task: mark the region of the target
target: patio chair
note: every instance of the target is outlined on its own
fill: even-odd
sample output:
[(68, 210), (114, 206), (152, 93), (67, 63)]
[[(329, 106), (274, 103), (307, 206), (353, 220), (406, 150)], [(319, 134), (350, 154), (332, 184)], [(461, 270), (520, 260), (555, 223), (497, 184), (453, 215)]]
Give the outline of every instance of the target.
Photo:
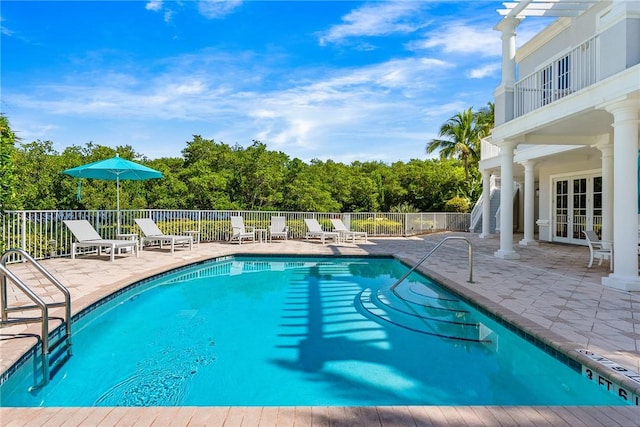
[(250, 240), (255, 242), (255, 232), (254, 227), (251, 226), (245, 227), (244, 222), (242, 216), (232, 216), (230, 217), (232, 228), (232, 234), (230, 237), (229, 241), (232, 242), (236, 239), (240, 245), (243, 240)]
[(284, 238), (284, 240), (288, 240), (288, 227), (286, 224), (286, 217), (282, 216), (271, 216), (271, 224), (269, 230), (269, 240), (271, 243), (273, 238)]
[(610, 242), (600, 240), (597, 235), (593, 230), (584, 230), (583, 232), (586, 238), (589, 247), (590, 253), (590, 259), (588, 267), (589, 269), (592, 266), (594, 259), (598, 259), (599, 261), (598, 265), (601, 265), (603, 260), (606, 259), (609, 261), (610, 266), (610, 270), (612, 270), (612, 243)]
[(350, 237), (351, 237), (353, 243), (355, 243), (356, 238), (364, 238), (365, 242), (369, 240), (366, 232), (362, 231), (352, 231), (348, 229), (341, 219), (330, 219), (333, 226), (334, 230), (341, 234), (343, 241)]
[(305, 239), (314, 238), (320, 238), (323, 245), (327, 238), (333, 239), (336, 243), (339, 242), (340, 237), (340, 233), (336, 232), (328, 232), (323, 230), (317, 220), (309, 218), (305, 218), (304, 220), (308, 230), (305, 235)]
[(110, 254), (110, 261), (114, 263), (116, 250), (124, 248), (132, 248), (137, 258), (139, 255), (139, 246), (137, 240), (123, 239), (103, 239), (91, 224), (86, 220), (63, 220), (64, 223), (74, 236), (76, 240), (72, 245), (71, 258), (75, 260), (76, 249), (83, 247), (92, 247), (97, 249), (98, 255), (101, 255), (102, 248), (108, 249)]
[(140, 239), (140, 245), (143, 249), (146, 244), (153, 244), (158, 243), (161, 249), (163, 249), (163, 243), (170, 243), (170, 252), (174, 253), (175, 244), (183, 244), (181, 245), (189, 244), (189, 249), (192, 250), (193, 246), (193, 236), (189, 235), (165, 235), (156, 224), (153, 219), (147, 218), (139, 218), (134, 220), (144, 235)]

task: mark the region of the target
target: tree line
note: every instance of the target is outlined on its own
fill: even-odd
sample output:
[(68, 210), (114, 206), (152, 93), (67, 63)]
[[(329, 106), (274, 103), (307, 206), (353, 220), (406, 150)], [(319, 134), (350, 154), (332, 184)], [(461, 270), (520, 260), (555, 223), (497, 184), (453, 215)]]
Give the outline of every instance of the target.
[(94, 179), (75, 179), (60, 172), (66, 169), (118, 155), (123, 158), (136, 161), (163, 172), (164, 178), (145, 181), (121, 181), (120, 186), (120, 209), (268, 210), (273, 211), (359, 212), (467, 211), (479, 196), (481, 190), (478, 169), (480, 138), (488, 133), (493, 111), (490, 107), (473, 113), (470, 109), (453, 117), (440, 128), (440, 138), (426, 144), (426, 153), (439, 150), (440, 158), (390, 163), (371, 161), (346, 164), (329, 160), (313, 160), (307, 163), (278, 151), (268, 150), (266, 144), (256, 140), (246, 147), (227, 144), (195, 135), (182, 151), (182, 156), (149, 159), (129, 145), (111, 147), (89, 143), (82, 146), (71, 146), (57, 153), (51, 141), (20, 142), (11, 129), (7, 117), (0, 115), (0, 210), (115, 209), (116, 187), (114, 182)]

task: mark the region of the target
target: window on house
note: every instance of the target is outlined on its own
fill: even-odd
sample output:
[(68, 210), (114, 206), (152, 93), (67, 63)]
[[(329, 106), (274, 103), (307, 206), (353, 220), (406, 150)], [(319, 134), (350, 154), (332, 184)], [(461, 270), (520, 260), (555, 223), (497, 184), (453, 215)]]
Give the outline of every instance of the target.
[(556, 98), (558, 99), (564, 97), (570, 93), (570, 58), (568, 55), (556, 61), (557, 78), (557, 87)]
[(593, 229), (601, 239), (602, 219), (603, 208), (602, 197), (602, 177), (594, 177), (593, 182)]

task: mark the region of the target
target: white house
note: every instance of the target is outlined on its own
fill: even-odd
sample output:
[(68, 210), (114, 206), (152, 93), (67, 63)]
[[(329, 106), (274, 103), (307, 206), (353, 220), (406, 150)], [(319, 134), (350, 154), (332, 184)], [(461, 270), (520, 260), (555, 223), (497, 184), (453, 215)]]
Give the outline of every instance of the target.
[[(593, 229), (605, 240), (613, 242), (613, 272), (601, 280), (604, 285), (626, 290), (640, 291), (638, 256), (639, 240), (638, 169), (640, 106), (640, 1), (572, 0), (518, 0), (503, 4), (507, 8), (499, 11), (503, 16), (494, 29), (502, 33), (502, 82), (495, 91), (495, 127), (490, 137), (483, 141), (480, 168), (483, 174), (482, 237), (491, 237), (493, 233), (490, 190), (497, 176), (500, 182), (498, 224), (501, 248), (494, 255), (506, 259), (519, 259), (518, 250), (514, 245), (513, 231), (524, 232), (524, 237), (518, 245), (534, 245), (536, 233), (539, 240), (575, 244), (586, 244), (582, 231)], [(516, 32), (521, 21), (537, 16), (559, 17), (516, 51)]]

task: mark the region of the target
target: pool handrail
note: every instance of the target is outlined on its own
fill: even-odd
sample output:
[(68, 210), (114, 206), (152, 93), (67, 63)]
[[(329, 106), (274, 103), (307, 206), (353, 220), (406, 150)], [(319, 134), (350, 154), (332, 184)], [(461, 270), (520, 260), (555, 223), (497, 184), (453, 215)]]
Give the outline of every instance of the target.
[[(51, 352), (62, 343), (66, 343), (67, 356), (71, 356), (71, 299), (69, 290), (24, 250), (16, 248), (10, 248), (0, 258), (0, 306), (0, 326), (41, 322), (42, 326), (41, 337), (42, 382), (31, 387), (30, 391), (43, 387), (49, 383), (50, 363), (48, 356)], [(63, 302), (46, 303), (31, 289), (10, 270), (6, 266), (7, 261), (11, 256), (16, 254), (21, 256), (24, 262), (28, 262), (32, 265), (56, 287), (64, 296)], [(49, 308), (64, 307), (65, 311), (63, 321), (65, 328), (64, 336), (52, 344), (49, 343)], [(9, 278), (18, 289), (35, 304), (12, 307), (8, 307), (7, 292), (7, 278)], [(10, 319), (9, 312), (40, 309), (42, 317), (25, 317)]]
[(466, 238), (461, 236), (450, 236), (446, 237), (441, 241), (433, 248), (421, 259), (408, 271), (390, 287), (390, 290), (395, 293), (396, 287), (402, 282), (424, 262), (428, 258), (442, 245), (449, 240), (464, 240), (468, 245), (468, 269), (469, 277), (467, 283), (473, 283), (473, 273), (472, 269), (473, 261), (473, 254), (471, 241)]

